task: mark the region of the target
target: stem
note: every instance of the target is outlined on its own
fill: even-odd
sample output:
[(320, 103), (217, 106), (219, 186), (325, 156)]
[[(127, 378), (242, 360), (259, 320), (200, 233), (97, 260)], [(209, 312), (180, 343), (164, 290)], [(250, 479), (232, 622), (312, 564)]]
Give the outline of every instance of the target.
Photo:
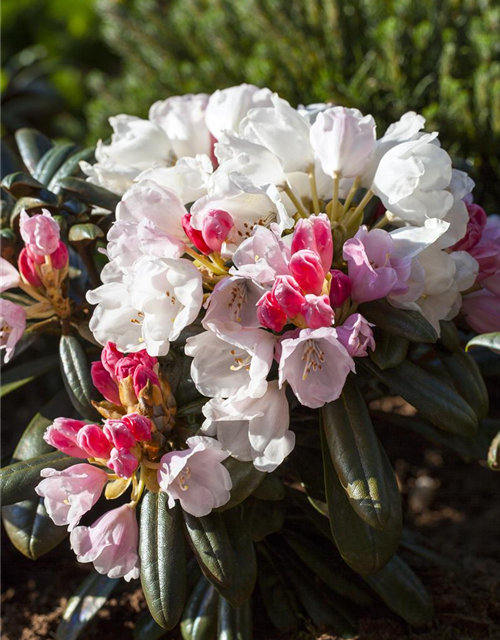
[(320, 206), (318, 196), (316, 179), (315, 174), (314, 166), (313, 165), (309, 171), (309, 177), (313, 203), (314, 212), (317, 216), (320, 212)]
[(218, 275), (227, 275), (227, 272), (214, 264), (204, 256), (186, 246), (185, 252), (189, 255), (194, 258), (195, 262), (197, 262), (201, 265), (205, 267), (212, 273)]
[(378, 228), (382, 228), (386, 226), (389, 222), (389, 218), (388, 218), (387, 214), (383, 214), (385, 215), (371, 228), (375, 229)]
[(356, 176), (351, 187), (343, 206), (343, 214), (345, 215), (349, 209), (350, 206), (356, 192), (358, 190), (361, 179), (360, 176)]
[(91, 255), (88, 251), (88, 247), (84, 246), (81, 242), (76, 243), (78, 252), (83, 262), (88, 274), (92, 287), (93, 288), (98, 288), (101, 284), (101, 280), (93, 259)]
[(221, 257), (220, 253), (213, 252), (209, 257), (212, 262), (221, 269), (225, 270), (226, 272), (226, 268), (224, 262)]
[(304, 207), (301, 201), (297, 197), (293, 191), (289, 184), (285, 184), (284, 189), (285, 192), (288, 196), (296, 208), (298, 212), (301, 217), (305, 218), (309, 217), (309, 214)]
[(332, 205), (332, 209), (331, 213), (332, 217), (332, 221), (337, 220), (338, 215), (339, 203), (338, 199), (340, 176), (340, 172), (333, 172), (333, 184)]
[(356, 209), (349, 214), (344, 222), (346, 224), (357, 215), (360, 211), (364, 209), (373, 196), (375, 194), (369, 189), (361, 201), (357, 206)]

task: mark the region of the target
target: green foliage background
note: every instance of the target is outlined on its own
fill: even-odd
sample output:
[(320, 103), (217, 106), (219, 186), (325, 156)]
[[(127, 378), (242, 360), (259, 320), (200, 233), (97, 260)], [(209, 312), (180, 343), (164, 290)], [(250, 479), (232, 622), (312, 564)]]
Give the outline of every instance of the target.
[[(427, 117), (430, 129), (439, 129), (443, 144), (459, 162), (469, 162), (478, 183), (477, 197), (491, 212), (500, 210), (500, 161), (500, 5), (497, 0), (274, 0), (76, 0), (59, 12), (62, 0), (47, 0), (44, 4), (31, 0), (4, 0), (2, 7), (14, 7), (18, 20), (4, 21), (4, 40), (9, 50), (15, 47), (19, 22), (32, 24), (27, 11), (43, 11), (21, 42), (43, 43), (61, 67), (51, 78), (64, 95), (69, 109), (81, 123), (85, 117), (91, 140), (110, 135), (106, 118), (118, 112), (146, 115), (151, 102), (178, 93), (207, 91), (245, 81), (275, 89), (293, 104), (330, 100), (374, 114), (381, 131), (408, 109), (417, 110)], [(51, 40), (51, 24), (58, 17), (55, 42)]]

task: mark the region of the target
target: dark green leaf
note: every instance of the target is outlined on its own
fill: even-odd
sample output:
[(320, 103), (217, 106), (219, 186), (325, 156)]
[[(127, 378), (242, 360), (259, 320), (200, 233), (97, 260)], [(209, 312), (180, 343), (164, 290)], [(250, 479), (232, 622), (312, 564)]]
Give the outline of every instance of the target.
[(261, 500), (276, 501), (284, 500), (285, 495), (285, 491), (283, 483), (277, 474), (268, 474), (254, 492), (252, 496)]
[(46, 187), (31, 176), (31, 175), (24, 172), (16, 172), (5, 177), (1, 183), (1, 187), (8, 191), (11, 195), (17, 199), (24, 197), (35, 197), (45, 201), (57, 203), (57, 197), (45, 188)]
[(278, 531), (282, 528), (285, 517), (286, 506), (284, 500), (276, 502), (264, 501), (253, 498), (244, 504), (245, 510), (247, 526), (249, 527), (251, 537), (254, 542), (259, 542), (269, 535)]
[(9, 368), (6, 372), (2, 372), (2, 385), (0, 391), (0, 398), (32, 381), (38, 377), (57, 367), (59, 359), (58, 356), (47, 356), (32, 361)]
[(252, 615), (250, 599), (240, 607), (235, 610), (228, 601), (221, 597), (219, 598), (218, 613), (217, 636), (218, 640), (252, 640)]
[(41, 158), (53, 147), (53, 143), (44, 135), (35, 129), (29, 128), (21, 128), (16, 131), (15, 136), (16, 141), (20, 154), (25, 165), (32, 175), (35, 171), (36, 167)]
[(203, 576), (201, 576), (186, 604), (182, 618), (181, 625), (181, 632), (184, 640), (214, 640), (217, 627), (217, 613), (219, 597), (217, 592), (213, 585)]
[(440, 350), (440, 357), (456, 389), (460, 395), (474, 410), (479, 421), (487, 416), (489, 409), (489, 403), (488, 392), (478, 365), (470, 355), (459, 347), (452, 352), (445, 350)]
[(173, 628), (179, 621), (184, 607), (186, 592), (187, 568), (181, 510), (179, 506), (169, 509), (167, 505), (168, 497), (165, 492), (155, 493), (147, 492), (141, 503), (139, 551), (141, 562), (141, 583), (149, 609), (157, 624), (168, 630)]
[(49, 183), (49, 188), (51, 189), (56, 185), (59, 180), (70, 176), (76, 173), (80, 173), (79, 164), (82, 161), (89, 161), (93, 159), (95, 154), (95, 147), (89, 147), (74, 154), (65, 161), (56, 172)]
[[(391, 510), (388, 520), (383, 531), (371, 527), (358, 517), (354, 510), (333, 466), (326, 439), (322, 432), (323, 446), (323, 461), (325, 472), (325, 484), (327, 496), (331, 530), (337, 546), (343, 559), (353, 570), (362, 575), (368, 575), (376, 573), (387, 563), (397, 550), (402, 528), (402, 521), (401, 504), (392, 499), (390, 500)], [(380, 451), (386, 474), (391, 473), (391, 466), (382, 447)]]
[(485, 347), (492, 350), (496, 351), (500, 351), (500, 332), (493, 332), (479, 335), (474, 337), (467, 343), (466, 350), (467, 351), (472, 347), (476, 346), (481, 347)]
[(266, 473), (256, 470), (252, 462), (242, 462), (235, 459), (236, 458), (229, 457), (222, 463), (229, 472), (232, 481), (231, 498), (226, 504), (215, 510), (222, 512), (234, 507), (242, 502), (255, 491), (266, 476)]
[(33, 176), (43, 184), (48, 185), (56, 172), (68, 158), (78, 150), (78, 146), (71, 143), (65, 143), (63, 144), (59, 144), (51, 148), (39, 161), (33, 174)]
[(195, 415), (200, 415), (202, 412), (202, 408), (208, 400), (209, 398), (203, 397), (184, 405), (179, 408), (176, 414), (177, 417), (185, 417)]
[(61, 190), (70, 195), (88, 204), (100, 207), (113, 212), (117, 205), (120, 201), (121, 197), (100, 186), (89, 182), (83, 179), (74, 177), (66, 177), (57, 181), (54, 185), (54, 190)]
[(230, 540), (221, 514), (213, 512), (206, 516), (197, 518), (183, 511), (187, 532), (201, 569), (207, 578), (217, 584), (226, 588), (232, 586), (235, 570), (235, 559)]
[(369, 355), (374, 362), (382, 369), (390, 369), (400, 364), (405, 360), (408, 350), (409, 342), (406, 338), (383, 331), (375, 331), (376, 348), (375, 351), (370, 351)]
[(437, 333), (421, 313), (417, 312), (399, 309), (393, 306), (386, 300), (381, 299), (361, 304), (359, 308), (360, 312), (368, 321), (374, 323), (378, 328), (387, 332), (407, 339), (412, 342), (435, 343), (437, 340)]
[(81, 241), (91, 242), (99, 238), (104, 237), (104, 233), (100, 227), (92, 223), (86, 223), (84, 224), (78, 224), (74, 225), (70, 228), (69, 235), (69, 241), (72, 242), (83, 242)]
[(85, 350), (77, 338), (71, 335), (65, 336), (61, 336), (59, 354), (64, 385), (75, 408), (81, 416), (87, 419), (92, 420), (98, 419), (99, 415), (95, 408), (91, 405), (92, 400), (99, 400), (99, 395), (94, 386), (92, 380), (90, 373), (90, 365)]
[(259, 587), (268, 616), (275, 627), (282, 632), (291, 632), (298, 630), (298, 620), (297, 616), (298, 606), (294, 592), (290, 590), (288, 581), (281, 573), (266, 549), (259, 547), (259, 562), (258, 581)]
[(358, 361), (360, 365), (367, 369), (382, 381), (396, 394), (401, 396), (420, 412), (422, 416), (440, 428), (455, 434), (465, 436), (472, 436), (476, 433), (478, 424), (477, 417), (471, 407), (457, 393), (454, 389), (440, 378), (408, 361), (392, 369), (383, 371), (367, 358)]
[(461, 571), (460, 565), (447, 557), (440, 554), (417, 542), (416, 536), (411, 532), (405, 529), (403, 529), (400, 545), (403, 548), (423, 558), (443, 570), (458, 573)]
[(403, 560), (395, 555), (383, 569), (376, 574), (365, 578), (370, 587), (377, 593), (392, 610), (403, 618), (412, 626), (421, 626), (426, 624), (433, 618), (433, 608), (431, 598), (418, 578)]
[(76, 640), (87, 625), (99, 611), (106, 602), (114, 589), (120, 581), (119, 579), (111, 579), (104, 575), (92, 572), (83, 582), (69, 599), (61, 620), (56, 632), (56, 640)]
[(460, 339), (458, 331), (456, 326), (453, 321), (445, 321), (441, 320), (440, 323), (440, 333), (439, 344), (447, 349), (452, 352), (460, 348)]

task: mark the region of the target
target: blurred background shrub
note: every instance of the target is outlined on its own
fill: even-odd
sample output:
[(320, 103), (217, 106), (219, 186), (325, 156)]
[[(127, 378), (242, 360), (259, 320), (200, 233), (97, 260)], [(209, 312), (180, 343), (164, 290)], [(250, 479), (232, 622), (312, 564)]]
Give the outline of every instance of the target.
[(47, 51), (46, 100), (50, 103), (50, 90), (56, 90), (63, 103), (54, 122), (42, 120), (37, 100), (32, 100), (33, 113), (22, 111), (22, 117), (41, 118), (43, 131), (64, 124), (60, 131), (82, 136), (81, 124), (86, 120), (88, 140), (109, 136), (108, 116), (122, 112), (146, 117), (150, 103), (177, 93), (209, 91), (245, 81), (274, 89), (293, 104), (332, 100), (374, 114), (381, 131), (408, 110), (420, 111), (428, 120), (428, 128), (440, 130), (442, 143), (460, 165), (469, 164), (477, 183), (476, 196), (490, 212), (500, 211), (500, 37), (500, 5), (497, 0), (235, 0), (73, 0), (69, 5), (66, 0), (3, 0), (5, 60), (7, 81), (12, 83), (9, 66), (22, 46), (31, 52), (41, 45)]

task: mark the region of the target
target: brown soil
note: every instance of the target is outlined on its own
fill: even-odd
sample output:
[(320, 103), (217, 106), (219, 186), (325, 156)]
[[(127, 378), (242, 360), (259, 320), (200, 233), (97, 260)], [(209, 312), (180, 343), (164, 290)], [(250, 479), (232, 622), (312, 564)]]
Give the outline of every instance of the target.
[[(414, 630), (382, 607), (367, 611), (361, 620), (357, 640), (500, 640), (500, 503), (498, 499), (500, 484), (500, 473), (494, 473), (479, 463), (467, 464), (452, 454), (428, 446), (418, 437), (405, 432), (404, 455), (401, 454), (402, 441), (395, 442), (392, 434), (387, 434), (384, 443), (393, 462), (402, 488), (407, 526), (416, 533), (424, 544), (457, 562), (461, 568), (460, 574), (449, 573), (414, 555), (403, 553), (433, 596), (436, 614), (434, 621), (423, 629)], [(40, 640), (53, 637), (68, 597), (87, 574), (88, 568), (75, 562), (67, 542), (34, 563), (17, 553), (3, 533), (2, 640)], [(121, 585), (81, 636), (82, 640), (104, 637), (108, 640), (131, 640), (135, 619), (145, 606), (140, 589), (128, 591)], [(310, 628), (298, 635), (296, 640), (337, 640), (334, 636), (317, 632)], [(277, 638), (266, 625), (256, 622), (255, 640)], [(178, 633), (171, 633), (166, 638), (179, 638)], [(255, 611), (258, 621), (261, 617), (261, 611)], [(257, 598), (255, 605), (260, 609)]]

